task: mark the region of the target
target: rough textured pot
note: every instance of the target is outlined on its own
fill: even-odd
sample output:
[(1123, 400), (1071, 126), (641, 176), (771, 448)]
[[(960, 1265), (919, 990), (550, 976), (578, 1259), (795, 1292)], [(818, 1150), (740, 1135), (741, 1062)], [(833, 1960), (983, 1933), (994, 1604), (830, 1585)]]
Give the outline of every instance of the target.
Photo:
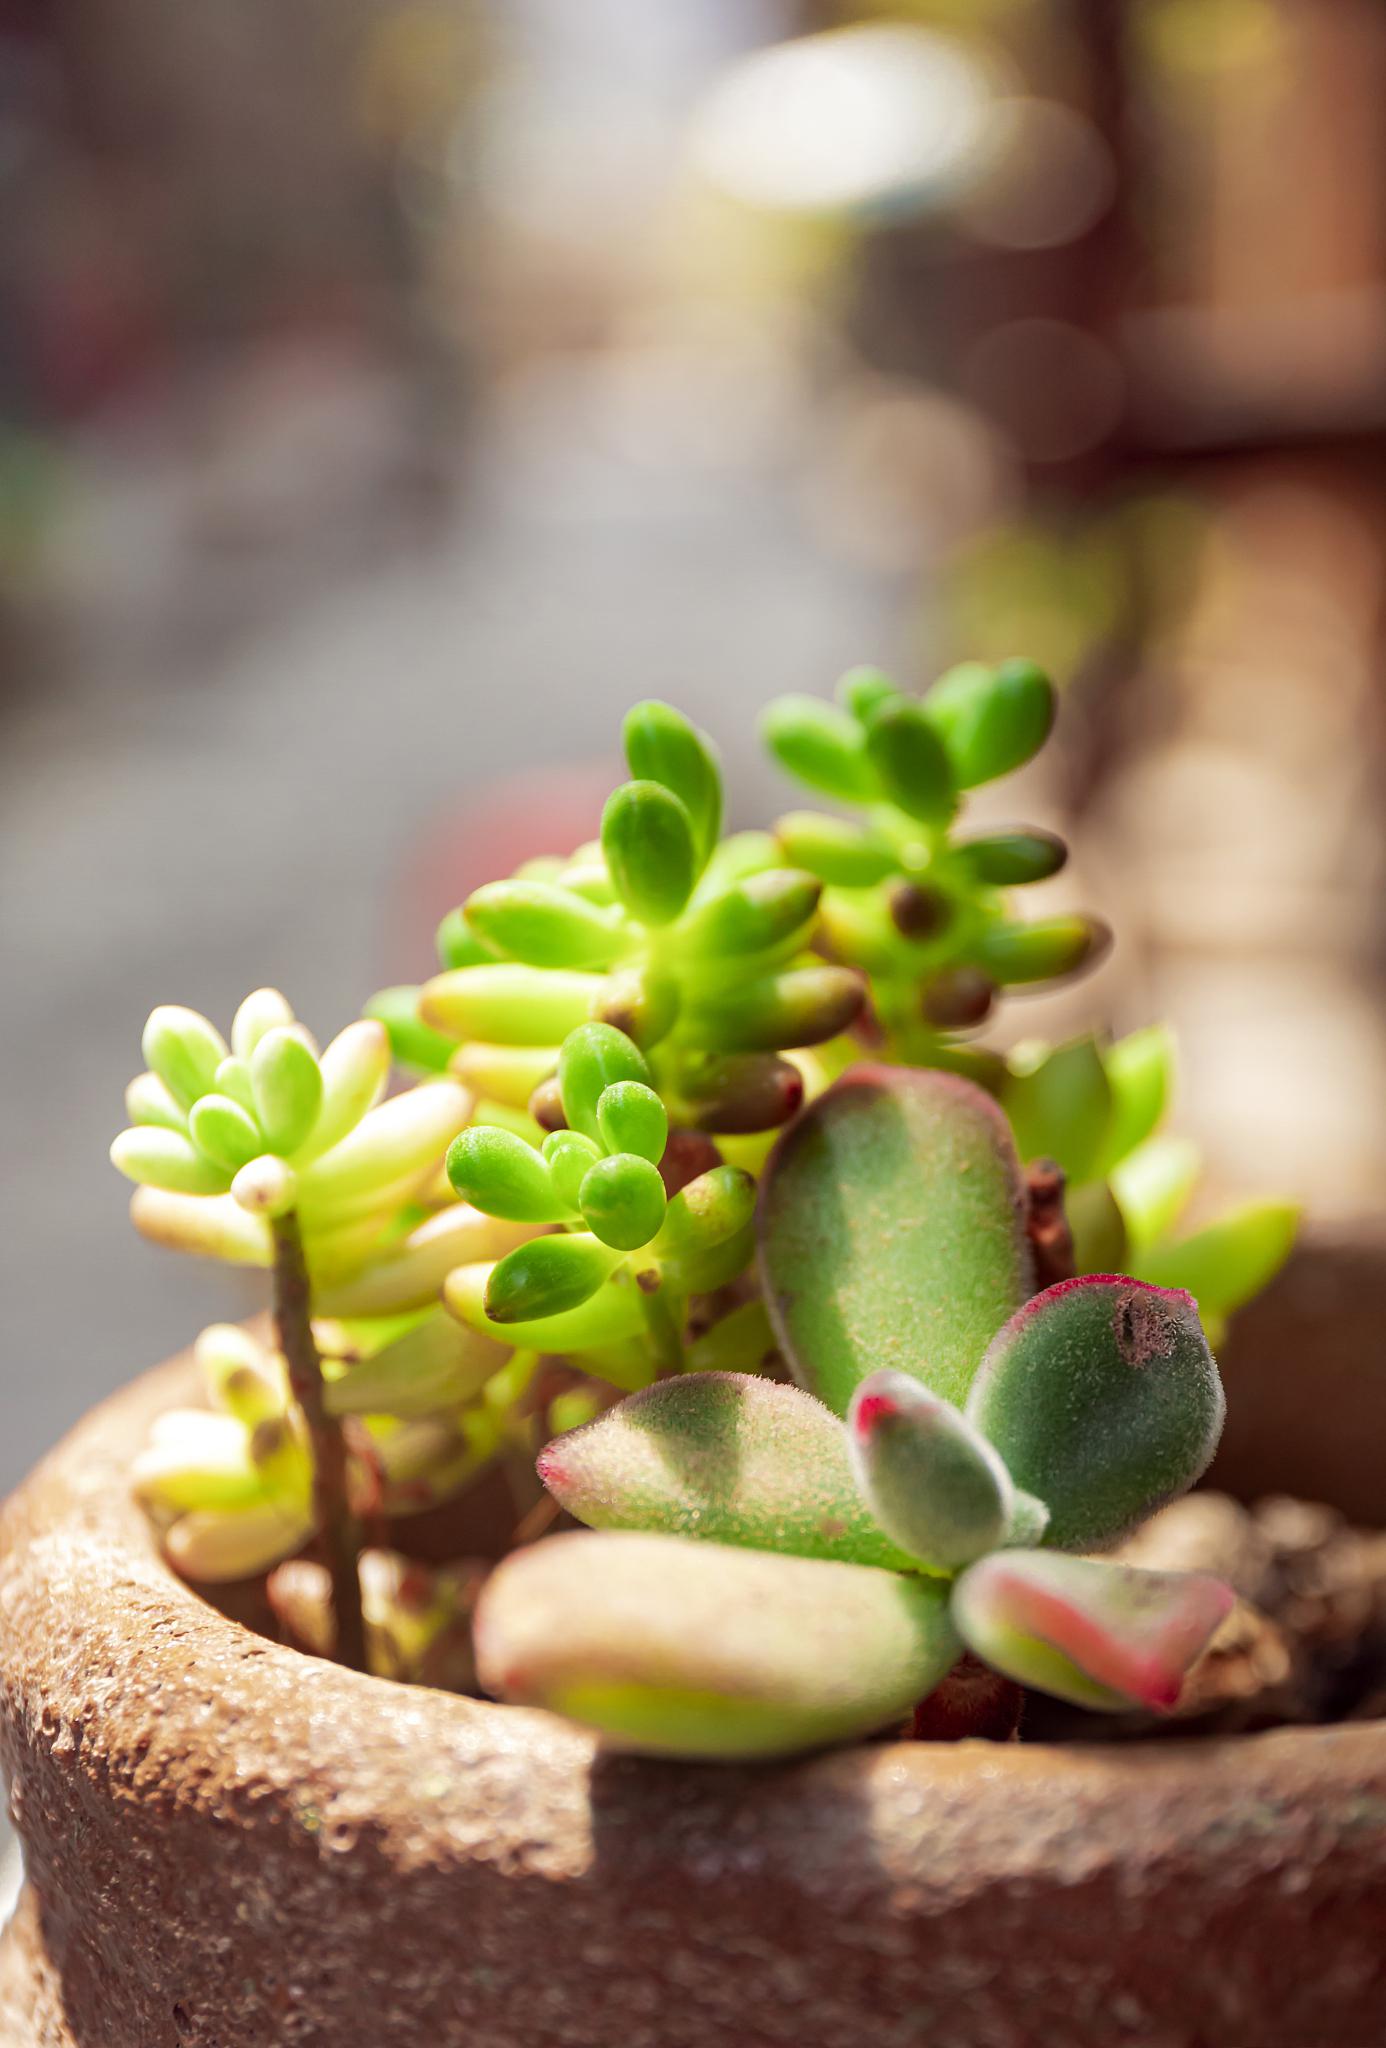
[[(297, 2041), (339, 2048), (846, 2048), (1006, 2048), (1061, 2041), (1068, 2047), (1380, 2048), (1386, 2030), (1386, 1726), (1376, 1724), (1122, 1747), (879, 1744), (777, 1769), (678, 1768), (600, 1756), (583, 1736), (541, 1715), (394, 1687), (303, 1658), (245, 1632), (170, 1576), (125, 1497), (122, 1469), (155, 1410), (188, 1397), (190, 1368), (176, 1360), (94, 1412), (9, 1503), (0, 1530), (0, 1733), (30, 1880), (0, 1954), (0, 2044), (13, 2048), (266, 2048)], [(1263, 1314), (1281, 1337), (1261, 1361), (1271, 1413), (1313, 1356), (1316, 1376), (1341, 1370), (1317, 1282), (1307, 1289), (1317, 1333), (1312, 1354), (1283, 1340), (1307, 1263)], [(1379, 1471), (1380, 1443), (1340, 1417), (1336, 1456), (1345, 1493)], [(1374, 1287), (1380, 1329), (1382, 1269), (1374, 1259), (1351, 1282)], [(1279, 1484), (1298, 1484), (1291, 1437)]]

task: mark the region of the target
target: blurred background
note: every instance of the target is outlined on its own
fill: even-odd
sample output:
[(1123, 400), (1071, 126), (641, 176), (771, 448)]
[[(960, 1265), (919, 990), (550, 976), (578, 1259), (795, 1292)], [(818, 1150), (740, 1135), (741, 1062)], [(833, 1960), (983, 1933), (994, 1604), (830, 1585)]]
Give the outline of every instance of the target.
[(724, 747), (737, 824), (795, 801), (754, 745), (758, 705), (869, 659), (918, 688), (958, 655), (1035, 655), (1065, 693), (1058, 740), (1028, 773), (1023, 812), (1077, 834), (1077, 861), (1051, 889), (1110, 918), (1118, 950), (1076, 997), (1011, 1006), (1010, 1035), (1171, 1016), (1183, 1039), (1182, 1121), (1206, 1146), (1213, 1192), (1298, 1192), (1325, 1227), (1376, 1211), (1386, 1096), (1383, 1024), (1383, 583), (1386, 578), (1386, 13), (1377, 0), (804, 0), (11, 0), (0, 12), (0, 979), (4, 1027), (1, 1491), (97, 1395), (253, 1301), (254, 1287), (141, 1246), (105, 1154), (151, 1004), (189, 1002), (223, 1022), (248, 987), (275, 982), (326, 1036), (380, 983), (427, 972), (434, 919), (486, 875), (586, 835), (613, 774), (618, 715), (638, 695), (670, 696)]

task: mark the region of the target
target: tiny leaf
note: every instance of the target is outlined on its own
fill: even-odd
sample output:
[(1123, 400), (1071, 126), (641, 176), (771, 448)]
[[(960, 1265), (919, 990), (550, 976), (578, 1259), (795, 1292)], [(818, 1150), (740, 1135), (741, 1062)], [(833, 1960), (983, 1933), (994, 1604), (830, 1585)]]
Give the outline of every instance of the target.
[(865, 733), (853, 715), (811, 696), (793, 694), (772, 701), (763, 715), (761, 733), (773, 756), (792, 776), (820, 793), (846, 802), (869, 802), (880, 797), (879, 781), (867, 754)]
[(541, 1223), (561, 1221), (573, 1211), (556, 1186), (548, 1164), (533, 1147), (510, 1131), (492, 1126), (476, 1126), (460, 1133), (452, 1142), (446, 1154), (446, 1173), (457, 1194), (487, 1214), (509, 1220)]
[(693, 823), (699, 868), (706, 862), (716, 842), (721, 825), (722, 782), (715, 752), (707, 738), (674, 708), (655, 699), (634, 705), (623, 723), (623, 741), (631, 777), (660, 784), (682, 802)]
[(590, 1230), (608, 1246), (631, 1252), (649, 1243), (662, 1225), (666, 1208), (665, 1187), (656, 1164), (632, 1153), (619, 1153), (595, 1162), (584, 1177), (579, 1194), (579, 1207)]
[(540, 1321), (580, 1306), (596, 1293), (618, 1262), (621, 1254), (585, 1233), (540, 1237), (512, 1251), (493, 1268), (485, 1288), (485, 1310), (492, 1323), (507, 1325)]
[(939, 679), (924, 698), (924, 708), (946, 746), (959, 786), (966, 789), (1007, 774), (1030, 759), (1046, 741), (1055, 718), (1056, 700), (1052, 683), (1032, 662), (1012, 659), (993, 669), (979, 662), (962, 663)]
[(645, 780), (625, 783), (609, 797), (602, 818), (602, 846), (613, 883), (630, 913), (649, 926), (664, 926), (677, 917), (686, 905), (700, 866), (691, 816), (682, 801), (659, 782)]
[(857, 1387), (848, 1410), (846, 1434), (858, 1486), (881, 1528), (907, 1553), (935, 1571), (950, 1573), (999, 1545), (1012, 1522), (1013, 1488), (1003, 1460), (957, 1409), (902, 1372), (886, 1369), (871, 1374)]

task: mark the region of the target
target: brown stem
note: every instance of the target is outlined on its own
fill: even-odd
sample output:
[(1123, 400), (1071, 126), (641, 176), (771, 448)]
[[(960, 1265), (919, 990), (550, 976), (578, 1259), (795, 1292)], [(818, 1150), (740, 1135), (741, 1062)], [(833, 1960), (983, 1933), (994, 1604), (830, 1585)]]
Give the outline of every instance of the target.
[(292, 1210), (273, 1220), (274, 1262), (273, 1274), (274, 1314), (280, 1348), (286, 1362), (291, 1390), (305, 1420), (313, 1466), (314, 1511), (329, 1577), (337, 1660), (353, 1669), (366, 1670), (365, 1640), (359, 1580), (359, 1535), (349, 1501), (346, 1447), (341, 1425), (325, 1408), (320, 1354), (312, 1332), (310, 1287), (297, 1214)]
[(1073, 1238), (1064, 1207), (1065, 1175), (1052, 1160), (1042, 1159), (1032, 1163), (1026, 1170), (1027, 1211), (1025, 1228), (1033, 1252), (1036, 1293), (1076, 1275), (1076, 1264)]

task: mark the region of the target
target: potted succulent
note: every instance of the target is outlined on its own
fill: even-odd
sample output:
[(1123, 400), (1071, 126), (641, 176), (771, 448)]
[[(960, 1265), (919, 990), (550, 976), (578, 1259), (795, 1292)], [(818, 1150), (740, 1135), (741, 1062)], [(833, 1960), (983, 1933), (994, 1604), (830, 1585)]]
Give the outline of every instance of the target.
[(1264, 1203), (1179, 1237), (1197, 1160), (1161, 1130), (1172, 1050), (1162, 1030), (994, 1054), (976, 1038), (1001, 993), (1080, 972), (1107, 944), (1091, 917), (1018, 918), (1012, 893), (1063, 865), (1052, 834), (962, 829), (960, 796), (1028, 760), (1049, 734), (1055, 697), (1031, 664), (957, 668), (918, 702), (869, 669), (770, 710), (766, 737), (783, 766), (840, 808), (723, 837), (720, 776), (709, 742), (667, 705), (639, 705), (624, 729), (631, 778), (607, 803), (600, 841), (478, 889), (439, 931), (442, 970), (421, 988), (387, 990), (322, 1050), (274, 990), (248, 997), (226, 1039), (194, 1011), (156, 1009), (114, 1154), (147, 1237), (268, 1271), (269, 1320), (213, 1329), (85, 1422), (5, 1507), (0, 1565), (0, 1739), (29, 1880), (0, 1955), (0, 2041), (49, 2044), (714, 2043), (1379, 2040), (1386, 1889), (1386, 1746), (1372, 1724), (1102, 1745), (1013, 1740), (1042, 1693), (1121, 1729), (1174, 1709), (1202, 1652), (1246, 1616), (1219, 1576), (1110, 1550), (1201, 1475), (1219, 1439), (1224, 1398), (1208, 1340), (1284, 1259), (1293, 1212)]

